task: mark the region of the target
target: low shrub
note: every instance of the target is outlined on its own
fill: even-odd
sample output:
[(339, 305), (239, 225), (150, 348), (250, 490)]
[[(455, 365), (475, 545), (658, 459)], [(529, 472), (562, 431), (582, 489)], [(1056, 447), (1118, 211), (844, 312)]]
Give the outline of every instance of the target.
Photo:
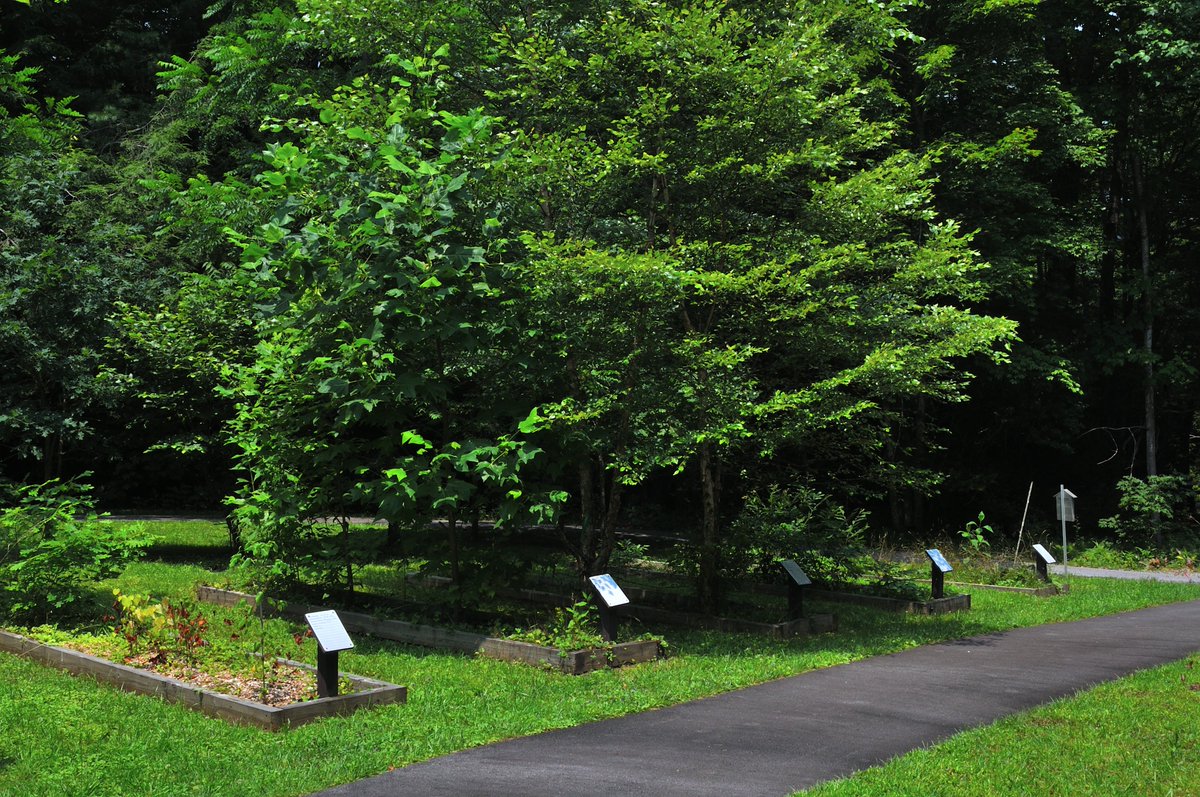
[[(789, 559), (797, 561), (814, 580), (833, 582), (858, 575), (853, 561), (860, 555), (867, 526), (867, 515), (862, 512), (849, 512), (824, 492), (801, 485), (785, 488), (773, 486), (764, 494), (747, 496), (742, 510), (729, 527), (720, 549), (720, 570), (722, 578), (733, 579), (745, 578), (774, 579), (779, 575), (779, 563)], [(676, 572), (695, 575), (697, 568), (698, 553), (695, 546), (689, 544), (676, 547), (669, 562)]]
[(86, 486), (55, 480), (44, 484), (12, 486), (8, 489), (10, 506), (0, 511), (0, 617), (15, 621), (41, 620), (45, 622), (69, 613), (89, 595), (92, 581), (118, 574), (152, 542), (136, 527), (116, 527), (100, 522), (88, 497)]
[(603, 646), (607, 644), (598, 632), (598, 623), (589, 600), (581, 600), (568, 607), (556, 607), (551, 618), (543, 627), (519, 629), (504, 635), (510, 639), (555, 648), (564, 651)]
[(1176, 545), (1190, 546), (1200, 535), (1200, 525), (1194, 515), (1196, 489), (1185, 476), (1151, 476), (1144, 480), (1129, 475), (1118, 481), (1117, 488), (1119, 493), (1118, 514), (1099, 520), (1099, 527), (1112, 531), (1124, 545), (1153, 545), (1159, 549)]

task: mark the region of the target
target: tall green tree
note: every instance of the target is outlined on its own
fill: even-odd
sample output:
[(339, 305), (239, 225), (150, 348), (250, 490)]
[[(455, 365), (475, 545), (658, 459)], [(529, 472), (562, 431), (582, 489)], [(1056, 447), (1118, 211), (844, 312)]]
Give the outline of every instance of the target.
[[(1034, 2), (1004, 3), (961, 1), (912, 6), (904, 18), (918, 36), (906, 42), (888, 58), (895, 66), (891, 79), (908, 107), (901, 136), (914, 149), (929, 155), (937, 182), (933, 189), (936, 208), (973, 233), (972, 245), (991, 266), (985, 275), (989, 296), (982, 308), (1021, 322), (1021, 342), (1013, 347), (1011, 363), (999, 368), (980, 363), (970, 405), (941, 405), (920, 400), (909, 402), (888, 446), (926, 469), (953, 472), (943, 503), (954, 513), (963, 502), (976, 507), (984, 494), (1022, 496), (1029, 479), (1060, 478), (1087, 424), (1087, 400), (1080, 395), (1080, 384), (1090, 370), (1088, 346), (1077, 332), (1088, 327), (1094, 295), (1088, 275), (1098, 267), (1104, 247), (1092, 188), (1104, 164), (1108, 135), (1081, 104), (1057, 65), (1059, 43), (1055, 29), (1046, 22), (1047, 5)], [(894, 528), (920, 530), (948, 519), (928, 512), (920, 481), (912, 484), (901, 471), (889, 488), (890, 514)], [(934, 431), (940, 428), (973, 444), (942, 447)]]
[(98, 378), (109, 314), (115, 301), (140, 297), (152, 287), (139, 256), (144, 240), (139, 231), (100, 211), (113, 197), (114, 180), (108, 167), (78, 144), (83, 122), (67, 101), (38, 97), (32, 85), (38, 70), (20, 66), (16, 56), (0, 54), (0, 188), (7, 199), (0, 207), (0, 358), (6, 363), (0, 378), (0, 435), (7, 453), (6, 470), (24, 476), (36, 467), (41, 478), (54, 478), (63, 471), (71, 446), (88, 439), (108, 408), (121, 399), (121, 389)]
[(473, 192), (496, 158), (490, 119), (477, 110), (457, 115), (438, 104), (438, 77), (447, 67), (437, 60), (395, 58), (390, 82), (360, 78), (325, 97), (311, 95), (297, 100), (298, 116), (275, 125), (284, 140), (267, 148), (266, 165), (254, 184), (230, 184), (251, 193), (263, 222), (249, 234), (231, 233), (242, 252), (242, 277), (261, 286), (259, 340), (252, 363), (234, 372), (238, 411), (231, 430), (246, 477), (242, 512), (256, 527), (251, 552), (270, 553), (293, 565), (299, 527), (318, 517), (343, 517), (355, 508), (397, 524), (427, 524), (437, 512), (452, 514), (480, 490), (495, 493), (501, 517), (523, 505), (519, 471), (538, 452), (519, 436), (536, 430), (539, 421), (530, 404), (515, 418), (485, 407), (482, 417), (464, 413), (460, 392), (471, 390), (470, 360), (489, 333), (485, 317), (496, 292), (489, 282), (496, 265), (495, 219), (486, 215)]
[(584, 529), (609, 525), (618, 484), (634, 484), (656, 466), (693, 476), (701, 507), (697, 532), (700, 600), (711, 609), (719, 599), (718, 564), (724, 469), (737, 456), (765, 457), (773, 468), (795, 451), (834, 453), (833, 439), (853, 428), (855, 455), (870, 465), (860, 484), (882, 475), (880, 450), (902, 397), (958, 398), (965, 378), (954, 366), (955, 359), (989, 351), (1012, 334), (1011, 323), (969, 312), (985, 294), (967, 236), (932, 212), (928, 163), (899, 147), (892, 118), (901, 105), (885, 79), (882, 58), (905, 35), (897, 19), (884, 11), (844, 2), (744, 8), (721, 2), (648, 3), (631, 0), (577, 18), (565, 29), (557, 7), (513, 21), (498, 33), (502, 56), (512, 62), (510, 85), (493, 95), (524, 132), (523, 148), (509, 175), (519, 218), (567, 247), (534, 253), (533, 298), (549, 303), (544, 318), (584, 316), (573, 331), (565, 323), (552, 327), (559, 368), (542, 374), (545, 393), (570, 410), (557, 416), (576, 455), (587, 454), (579, 493), (595, 493), (596, 469), (608, 470), (610, 506), (584, 501)]

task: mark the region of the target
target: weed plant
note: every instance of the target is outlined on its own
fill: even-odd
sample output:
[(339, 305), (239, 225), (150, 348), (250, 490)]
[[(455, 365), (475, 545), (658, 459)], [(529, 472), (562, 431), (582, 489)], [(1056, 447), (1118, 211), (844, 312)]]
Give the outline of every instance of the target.
[(555, 607), (551, 617), (543, 626), (529, 629), (518, 629), (503, 635), (507, 638), (558, 649), (563, 652), (603, 646), (607, 644), (598, 631), (598, 623), (592, 606), (588, 600), (580, 600), (567, 607)]
[(1139, 546), (1121, 547), (1109, 541), (1100, 540), (1073, 545), (1070, 550), (1070, 564), (1076, 566), (1138, 571), (1173, 571), (1187, 574), (1195, 571), (1200, 560), (1200, 554), (1194, 548), (1178, 548), (1162, 550)]

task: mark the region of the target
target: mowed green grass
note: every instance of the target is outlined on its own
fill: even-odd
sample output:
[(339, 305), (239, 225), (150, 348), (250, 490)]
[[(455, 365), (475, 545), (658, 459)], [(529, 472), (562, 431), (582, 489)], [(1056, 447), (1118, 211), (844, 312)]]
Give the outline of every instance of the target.
[(1200, 795), (1200, 691), (1200, 675), (1194, 657), (1183, 661), (1148, 670), (1028, 712), (1006, 718), (990, 726), (958, 734), (942, 744), (909, 753), (884, 765), (801, 793), (813, 797), (859, 797), (881, 795), (892, 797), (1024, 797), (1028, 795)]
[[(0, 653), (0, 794), (34, 795), (299, 795), (471, 746), (685, 701), (809, 670), (942, 640), (1036, 624), (1065, 621), (1200, 597), (1195, 586), (1075, 579), (1069, 595), (1045, 599), (995, 592), (977, 592), (972, 612), (934, 617), (909, 617), (844, 606), (823, 607), (840, 615), (839, 633), (781, 643), (750, 636), (652, 628), (669, 639), (673, 655), (666, 661), (572, 678), (524, 666), (358, 638), (356, 649), (341, 656), (342, 670), (409, 686), (409, 703), (323, 721), (277, 734), (235, 726), (153, 699), (127, 694)], [(147, 561), (130, 566), (121, 578), (101, 588), (179, 597), (189, 595), (196, 581), (219, 580), (219, 574), (196, 566)], [(302, 629), (282, 623), (277, 636)]]
[(227, 528), (224, 523), (211, 521), (141, 521), (134, 523), (122, 523), (121, 525), (137, 527), (152, 542), (146, 553), (146, 558), (182, 562), (206, 562), (213, 566), (222, 566), (228, 559), (232, 552)]

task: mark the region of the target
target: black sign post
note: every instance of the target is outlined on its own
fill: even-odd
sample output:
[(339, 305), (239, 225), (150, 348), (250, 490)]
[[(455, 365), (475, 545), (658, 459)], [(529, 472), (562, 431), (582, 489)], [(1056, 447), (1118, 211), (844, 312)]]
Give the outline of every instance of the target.
[(803, 607), (803, 587), (811, 585), (811, 580), (803, 570), (792, 560), (786, 560), (780, 563), (788, 577), (787, 581), (788, 587), (788, 615), (790, 620), (800, 619), (804, 616)]
[(944, 598), (944, 574), (953, 570), (953, 569), (938, 549), (927, 549), (926, 553), (931, 562), (931, 597), (935, 599)]
[(1046, 548), (1040, 544), (1036, 544), (1032, 546), (1035, 553), (1035, 566), (1038, 574), (1041, 579), (1046, 582), (1050, 582), (1050, 578), (1047, 565), (1052, 564), (1056, 561)]
[(319, 697), (338, 697), (338, 651), (349, 649), (354, 647), (344, 626), (334, 610), (306, 614), (305, 617), (317, 641), (317, 684)]
[(599, 617), (602, 638), (606, 641), (616, 641), (618, 628), (618, 616), (614, 609), (619, 606), (626, 605), (630, 603), (628, 598), (608, 573), (589, 577), (596, 598), (595, 602)]

